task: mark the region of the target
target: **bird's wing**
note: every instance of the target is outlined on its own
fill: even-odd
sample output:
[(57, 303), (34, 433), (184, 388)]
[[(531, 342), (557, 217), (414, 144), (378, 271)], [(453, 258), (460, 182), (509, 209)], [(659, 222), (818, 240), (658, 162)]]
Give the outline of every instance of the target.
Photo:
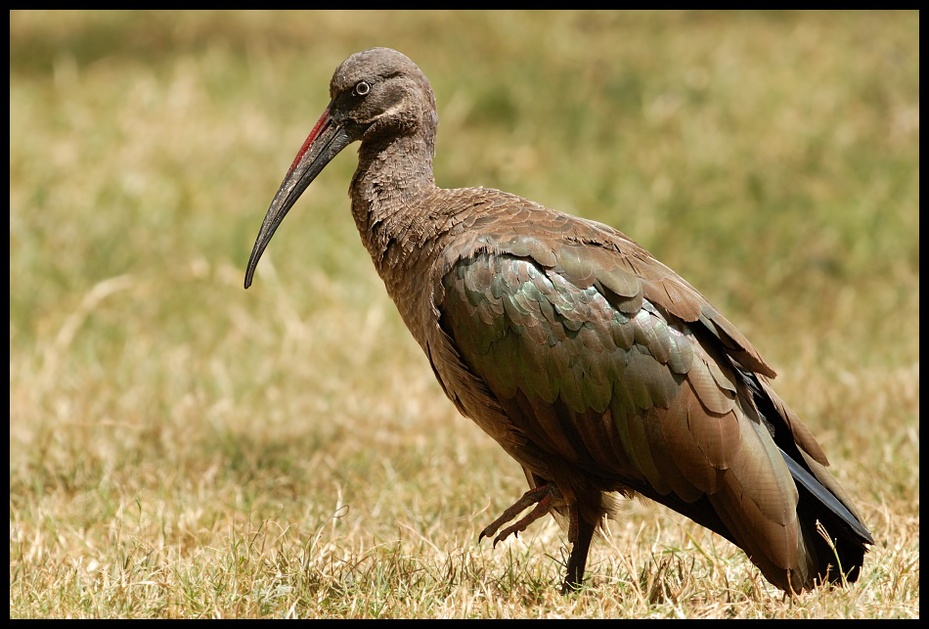
[[(742, 412), (746, 393), (741, 391), (731, 359), (748, 368), (767, 369), (754, 351), (696, 292), (664, 266), (654, 266), (646, 256), (625, 256), (610, 245), (563, 241), (553, 247), (531, 237), (511, 237), (504, 245), (498, 242), (452, 264), (442, 280), (444, 294), (438, 306), (442, 326), (469, 369), (481, 379), (505, 411), (507, 420), (547, 457), (602, 481), (602, 485), (638, 490), (719, 531), (756, 556), (773, 556), (773, 566), (794, 566), (797, 561), (797, 492), (785, 463), (759, 415)], [(704, 497), (720, 504), (708, 510)], [(700, 514), (687, 507), (699, 503)]]
[[(602, 247), (563, 243), (545, 265), (529, 252), (537, 242), (519, 239), (506, 245), (507, 253), (484, 251), (458, 261), (444, 277), (440, 320), (464, 359), (534, 443), (576, 465), (602, 474), (639, 477), (666, 494), (679, 476), (682, 486), (692, 487), (695, 475), (706, 477), (709, 470), (727, 469), (745, 430), (734, 412), (737, 393), (732, 367), (721, 366), (723, 340), (712, 354), (693, 333), (707, 315), (683, 300), (686, 285), (674, 286), (666, 280), (661, 295), (673, 294), (678, 312), (691, 307), (693, 324), (670, 312), (667, 304), (644, 295), (651, 290), (643, 260), (634, 269), (624, 264), (626, 258)], [(682, 459), (672, 470), (668, 464), (673, 458)]]
[[(507, 194), (509, 216), (496, 220), (493, 206), (471, 214), (479, 223), (463, 222), (469, 237), (460, 237), (447, 249), (436, 306), (447, 328), (455, 314), (481, 311), (481, 325), (463, 324), (461, 350), (476, 344), (486, 349), (493, 342), (496, 350), (488, 358), (501, 366), (488, 375), (500, 385), (508, 373), (511, 387), (519, 380), (514, 370), (529, 364), (546, 362), (554, 371), (528, 374), (542, 399), (550, 400), (556, 388), (576, 409), (580, 393), (593, 401), (591, 408), (602, 408), (606, 398), (636, 396), (638, 405), (624, 403), (623, 408), (644, 410), (675, 392), (670, 374), (688, 377), (701, 403), (711, 409), (720, 407), (719, 395), (733, 394), (734, 386), (719, 369), (728, 365), (753, 375), (768, 390), (767, 379), (776, 375), (748, 340), (690, 284), (622, 233), (606, 225), (544, 208)], [(813, 436), (777, 395), (772, 395), (783, 435), (823, 466), (829, 462)], [(513, 354), (500, 349), (499, 343), (513, 344), (543, 333), (547, 335), (548, 350), (525, 343), (520, 364), (507, 366), (505, 357)], [(572, 370), (589, 368), (593, 372), (583, 379), (567, 378), (564, 361), (570, 356)], [(518, 304), (532, 303), (533, 310), (519, 313)], [(571, 389), (579, 382), (586, 383), (582, 390)], [(607, 359), (606, 355), (623, 356), (623, 360)], [(693, 363), (694, 348), (702, 358)], [(583, 323), (584, 331), (569, 329)], [(584, 342), (595, 345), (582, 350)], [(594, 342), (600, 336), (606, 344)]]

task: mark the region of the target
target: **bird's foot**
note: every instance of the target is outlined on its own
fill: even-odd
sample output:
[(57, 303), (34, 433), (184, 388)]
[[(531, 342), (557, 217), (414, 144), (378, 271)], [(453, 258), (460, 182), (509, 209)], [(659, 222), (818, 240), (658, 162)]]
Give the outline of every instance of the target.
[(529, 506), (536, 505), (528, 514), (503, 530), (494, 538), (494, 547), (499, 542), (504, 540), (512, 534), (517, 534), (525, 529), (532, 523), (549, 513), (555, 505), (563, 501), (562, 495), (556, 485), (548, 483), (529, 490), (515, 503), (504, 511), (502, 515), (495, 520), (480, 533), (479, 540), (495, 535), (501, 526), (511, 521)]

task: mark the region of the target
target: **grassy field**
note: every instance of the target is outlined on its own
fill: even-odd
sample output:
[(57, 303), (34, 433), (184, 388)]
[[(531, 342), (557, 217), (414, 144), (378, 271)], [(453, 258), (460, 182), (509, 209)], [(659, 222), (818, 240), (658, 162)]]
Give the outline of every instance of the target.
[[(14, 617), (919, 617), (919, 13), (33, 13), (10, 13), (10, 615)], [(593, 544), (586, 591), (566, 599), (557, 593), (567, 549), (563, 532), (550, 520), (493, 549), (477, 532), (526, 489), (520, 468), (446, 399), (376, 276), (351, 220), (346, 190), (356, 162), (353, 148), (338, 156), (297, 205), (262, 260), (253, 289), (242, 290), (245, 262), (266, 209), (295, 153), (327, 102), (330, 73), (349, 53), (375, 45), (393, 46), (416, 60), (433, 82), (441, 116), (435, 173), (440, 186), (495, 186), (620, 228), (693, 283), (746, 334), (780, 373), (775, 386), (817, 435), (877, 540), (856, 585), (786, 599), (729, 543), (663, 508), (640, 500), (626, 502), (608, 537)]]

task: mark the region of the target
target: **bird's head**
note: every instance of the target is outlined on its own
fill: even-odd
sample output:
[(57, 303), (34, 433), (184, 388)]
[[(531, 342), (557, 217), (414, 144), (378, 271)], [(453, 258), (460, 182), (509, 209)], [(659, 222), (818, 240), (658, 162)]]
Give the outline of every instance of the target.
[(258, 261), (286, 214), (309, 185), (333, 158), (348, 145), (357, 140), (376, 149), (380, 145), (385, 145), (395, 138), (425, 130), (429, 143), (433, 143), (436, 124), (435, 99), (428, 80), (416, 64), (403, 54), (389, 48), (372, 48), (352, 55), (337, 68), (330, 82), (330, 101), (294, 159), (267, 212), (250, 256), (245, 277), (245, 289), (251, 285)]

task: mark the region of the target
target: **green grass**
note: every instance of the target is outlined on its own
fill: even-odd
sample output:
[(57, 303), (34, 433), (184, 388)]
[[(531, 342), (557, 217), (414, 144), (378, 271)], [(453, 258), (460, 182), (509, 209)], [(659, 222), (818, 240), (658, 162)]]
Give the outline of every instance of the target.
[[(919, 617), (919, 17), (917, 13), (55, 13), (10, 13), (10, 616), (15, 617)], [(557, 594), (567, 545), (554, 521), (497, 547), (476, 543), (478, 531), (525, 490), (520, 468), (447, 402), (381, 286), (351, 224), (346, 191), (356, 160), (351, 149), (336, 159), (302, 199), (263, 258), (251, 291), (241, 289), (245, 263), (263, 215), (291, 159), (327, 101), (330, 72), (351, 52), (375, 45), (395, 46), (417, 61), (433, 82), (441, 115), (435, 173), (441, 186), (482, 185), (501, 188), (619, 227), (681, 273), (746, 333), (780, 373), (775, 385), (818, 437), (877, 539), (857, 585), (785, 600), (731, 544), (664, 509), (639, 500), (626, 503), (608, 538), (594, 543), (586, 592), (566, 599)]]

